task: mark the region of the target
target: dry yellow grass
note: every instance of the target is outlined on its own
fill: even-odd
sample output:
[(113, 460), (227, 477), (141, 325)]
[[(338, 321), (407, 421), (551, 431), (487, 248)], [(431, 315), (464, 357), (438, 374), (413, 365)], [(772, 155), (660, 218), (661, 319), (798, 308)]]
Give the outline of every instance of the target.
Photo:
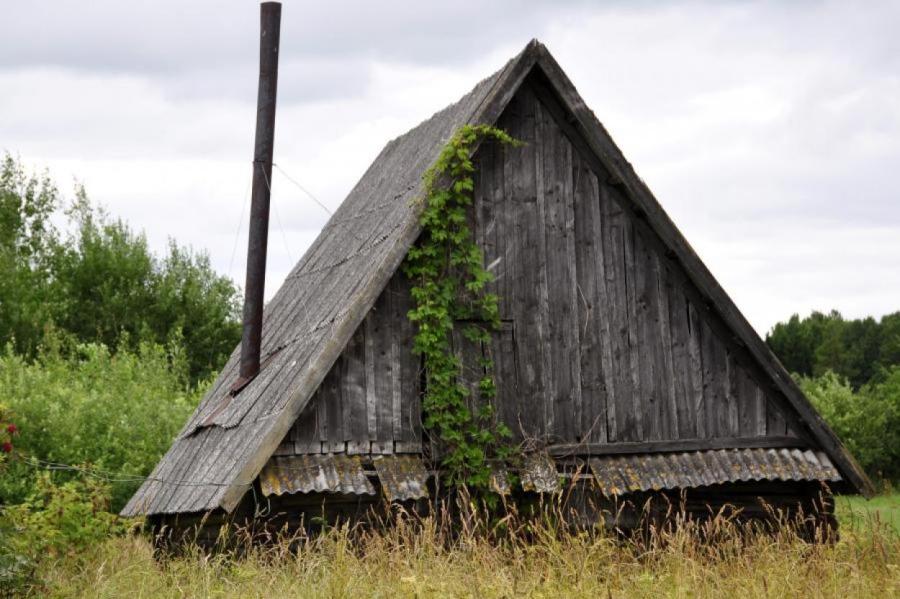
[[(247, 545), (240, 557), (232, 553), (205, 554), (196, 549), (161, 562), (154, 559), (151, 543), (142, 536), (112, 539), (81, 560), (59, 562), (44, 572), (47, 585), (40, 593), (56, 597), (616, 597), (900, 597), (900, 539), (892, 529), (876, 526), (842, 531), (841, 541), (831, 544), (807, 544), (787, 530), (775, 535), (761, 535), (742, 530), (725, 521), (703, 529), (689, 526), (651, 535), (648, 541), (639, 544), (592, 533), (559, 533), (550, 525), (521, 526), (515, 531), (489, 540), (482, 529), (453, 537), (429, 520), (415, 526), (403, 521), (386, 531), (365, 533), (340, 528), (312, 539), (284, 541), (264, 547)], [(715, 542), (701, 541), (713, 535)]]

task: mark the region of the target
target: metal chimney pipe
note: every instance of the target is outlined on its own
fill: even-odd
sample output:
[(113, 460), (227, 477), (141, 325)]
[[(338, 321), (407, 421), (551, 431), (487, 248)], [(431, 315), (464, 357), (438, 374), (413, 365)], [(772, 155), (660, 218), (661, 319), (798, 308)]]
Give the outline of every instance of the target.
[(263, 2), (261, 6), (260, 63), (250, 219), (241, 351), (240, 378), (235, 390), (259, 374), (261, 339), (267, 250), (276, 102), (281, 6), (280, 2)]

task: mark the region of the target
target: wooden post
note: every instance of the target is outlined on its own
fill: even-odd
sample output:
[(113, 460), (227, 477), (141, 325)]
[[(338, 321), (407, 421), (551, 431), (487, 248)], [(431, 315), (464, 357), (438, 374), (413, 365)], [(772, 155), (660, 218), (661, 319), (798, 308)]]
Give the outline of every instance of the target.
[(260, 356), (269, 216), (276, 102), (278, 59), (280, 31), (281, 4), (277, 2), (263, 2), (261, 6), (260, 63), (250, 219), (241, 352), (240, 377), (235, 387), (236, 391), (259, 373)]

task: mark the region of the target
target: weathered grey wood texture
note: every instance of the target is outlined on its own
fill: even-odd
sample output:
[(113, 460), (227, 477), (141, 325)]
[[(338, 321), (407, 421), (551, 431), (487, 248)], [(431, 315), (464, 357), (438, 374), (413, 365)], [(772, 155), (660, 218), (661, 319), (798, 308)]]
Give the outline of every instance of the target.
[(796, 435), (797, 417), (754, 362), (740, 355), (732, 334), (714, 312), (698, 309), (702, 295), (653, 230), (634, 211), (632, 204), (608, 181), (609, 174), (590, 161), (558, 115), (562, 112), (551, 96), (542, 96), (529, 81), (520, 89), (498, 121), (498, 125), (528, 144), (518, 149), (484, 145), (475, 156), (479, 174), (475, 202), (477, 240), (496, 279), (491, 290), (501, 297), (501, 318), (512, 323), (513, 349), (494, 347), (494, 356), (502, 356), (503, 365), (498, 369), (499, 411), (519, 439), (535, 439), (543, 443), (602, 443)]
[[(494, 359), (498, 389), (497, 411), (518, 439), (541, 445), (795, 436), (796, 416), (752, 362), (739, 358), (726, 326), (711, 312), (696, 309), (702, 297), (677, 262), (668, 257), (661, 239), (631, 211), (625, 198), (586, 160), (556, 119), (550, 98), (540, 99), (530, 84), (517, 92), (497, 124), (527, 144), (521, 148), (503, 148), (487, 143), (476, 152), (477, 182), (471, 221), (473, 232), (496, 279), (489, 290), (500, 296), (504, 327), (489, 350)], [(412, 354), (413, 329), (405, 316), (411, 305), (408, 280), (397, 272), (276, 453), (382, 453), (418, 451), (421, 437), (419, 360)], [(472, 390), (482, 374), (478, 361), (489, 349), (464, 342), (461, 335), (453, 340)]]
[(399, 270), (392, 278), (332, 368), (306, 408), (276, 451), (274, 455), (290, 455), (324, 453), (371, 454), (416, 453), (421, 452), (420, 359), (412, 353), (414, 329), (406, 314), (411, 307), (410, 283)]

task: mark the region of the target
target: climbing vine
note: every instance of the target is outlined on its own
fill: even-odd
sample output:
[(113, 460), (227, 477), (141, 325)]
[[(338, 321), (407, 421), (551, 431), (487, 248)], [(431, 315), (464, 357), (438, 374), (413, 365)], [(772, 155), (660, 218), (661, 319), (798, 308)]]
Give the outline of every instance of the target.
[(463, 336), (475, 345), (490, 343), (491, 332), (500, 326), (498, 296), (485, 290), (493, 275), (485, 269), (483, 254), (475, 242), (468, 224), (467, 210), (473, 203), (474, 167), (471, 157), (474, 146), (484, 140), (515, 146), (520, 143), (502, 130), (487, 125), (467, 126), (458, 129), (424, 176), (424, 207), (421, 219), (423, 231), (419, 241), (409, 252), (403, 269), (413, 283), (412, 292), (414, 307), (407, 316), (417, 325), (413, 351), (423, 356), (426, 376), (426, 387), (423, 399), (424, 426), (440, 445), (441, 463), (451, 485), (464, 485), (475, 491), (490, 491), (491, 459), (508, 459), (510, 430), (495, 418), (492, 401), (496, 394), (492, 359), (485, 357), (478, 363), (483, 372), (472, 391), (464, 382), (461, 359), (453, 351), (454, 332), (458, 326)]

